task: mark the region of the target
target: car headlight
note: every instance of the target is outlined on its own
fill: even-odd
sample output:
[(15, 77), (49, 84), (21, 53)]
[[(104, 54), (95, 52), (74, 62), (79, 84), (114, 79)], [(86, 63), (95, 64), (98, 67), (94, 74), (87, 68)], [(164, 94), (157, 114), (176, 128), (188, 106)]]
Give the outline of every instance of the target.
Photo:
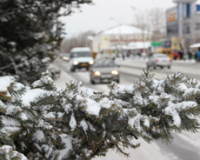
[(78, 65), (78, 61), (74, 61), (73, 63), (74, 65)]
[(89, 62), (90, 65), (94, 64), (94, 62), (95, 61), (91, 60)]
[(119, 71), (114, 70), (110, 72), (114, 75), (118, 75), (119, 73)]
[(102, 74), (98, 71), (96, 71), (92, 73), (93, 75), (100, 76)]
[(63, 60), (68, 60), (68, 57), (65, 57), (64, 55)]

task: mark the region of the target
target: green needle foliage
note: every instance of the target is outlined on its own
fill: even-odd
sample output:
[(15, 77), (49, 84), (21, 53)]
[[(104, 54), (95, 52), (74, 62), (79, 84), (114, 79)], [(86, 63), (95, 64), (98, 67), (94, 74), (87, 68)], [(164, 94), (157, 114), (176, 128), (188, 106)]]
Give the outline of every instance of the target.
[(72, 81), (66, 84), (66, 89), (58, 89), (52, 80), (50, 71), (47, 71), (42, 74), (40, 79), (32, 84), (31, 88), (16, 82), (13, 77), (0, 77), (0, 113), (0, 156), (5, 158), (7, 156), (13, 156), (12, 151), (5, 151), (9, 146), (13, 146), (15, 150), (15, 156), (25, 156), (30, 160), (50, 160), (86, 160), (91, 159), (96, 156), (105, 156), (109, 149), (115, 148), (118, 153), (128, 156), (128, 153), (124, 152), (123, 148), (136, 148), (140, 146), (139, 139), (143, 138), (145, 141), (150, 142), (160, 139), (167, 143), (171, 143), (173, 140), (172, 132), (188, 131), (195, 132), (200, 128), (196, 117), (200, 115), (200, 84), (194, 79), (189, 78), (180, 73), (173, 74), (162, 80), (156, 80), (151, 72), (145, 71), (141, 78), (134, 84), (129, 86), (123, 87), (114, 82), (109, 85), (110, 91), (106, 93), (83, 87), (82, 82)]
[(55, 56), (55, 50), (58, 49), (62, 40), (64, 31), (64, 25), (59, 21), (59, 17), (69, 15), (73, 11), (72, 8), (78, 8), (80, 4), (85, 3), (89, 3), (89, 0), (1, 0), (0, 3), (0, 76), (11, 75), (15, 76), (19, 81), (25, 84), (30, 84), (36, 80), (40, 78), (40, 74), (46, 70), (48, 66), (49, 62), (53, 60)]

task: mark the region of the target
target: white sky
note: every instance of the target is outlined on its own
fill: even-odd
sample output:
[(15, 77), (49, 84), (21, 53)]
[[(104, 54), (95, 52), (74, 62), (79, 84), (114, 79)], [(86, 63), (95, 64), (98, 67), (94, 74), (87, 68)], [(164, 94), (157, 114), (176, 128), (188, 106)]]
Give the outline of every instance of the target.
[[(89, 5), (87, 4), (81, 5), (81, 8), (82, 12), (75, 10), (77, 11), (69, 16), (60, 19), (66, 24), (65, 29), (66, 27), (66, 33), (67, 33), (66, 37), (70, 37), (74, 35), (76, 35), (81, 32), (86, 32), (84, 31), (92, 30), (96, 32), (100, 32), (101, 31), (117, 25), (121, 22), (120, 21), (124, 24), (130, 24), (134, 23), (134, 14), (138, 13), (138, 12), (147, 10), (158, 7), (163, 9), (164, 10), (171, 7), (176, 6), (176, 4), (172, 2), (174, 1), (172, 0), (93, 0), (94, 5)], [(130, 7), (132, 6), (137, 9), (134, 10)], [(197, 3), (200, 4), (200, 0), (198, 0)], [(111, 17), (116, 20), (110, 20)]]

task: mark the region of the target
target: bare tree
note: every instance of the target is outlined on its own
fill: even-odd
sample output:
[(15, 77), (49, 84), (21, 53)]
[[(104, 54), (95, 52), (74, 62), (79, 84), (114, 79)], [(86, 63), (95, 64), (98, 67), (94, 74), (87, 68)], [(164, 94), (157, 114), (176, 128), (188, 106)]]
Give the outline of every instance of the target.
[[(135, 15), (135, 19), (133, 25), (140, 28), (144, 31), (147, 31), (152, 32), (152, 40), (155, 41), (159, 40), (166, 37), (165, 36), (166, 20), (165, 11), (160, 8), (155, 8), (153, 9), (143, 11), (139, 10), (141, 12), (137, 12)], [(145, 36), (144, 33), (143, 36)]]
[(77, 47), (86, 47), (87, 45), (87, 37), (90, 36), (94, 35), (96, 33), (93, 31), (88, 31), (81, 33), (76, 36), (70, 37), (72, 38), (64, 39), (61, 45), (61, 50), (67, 52), (69, 52), (72, 48)]

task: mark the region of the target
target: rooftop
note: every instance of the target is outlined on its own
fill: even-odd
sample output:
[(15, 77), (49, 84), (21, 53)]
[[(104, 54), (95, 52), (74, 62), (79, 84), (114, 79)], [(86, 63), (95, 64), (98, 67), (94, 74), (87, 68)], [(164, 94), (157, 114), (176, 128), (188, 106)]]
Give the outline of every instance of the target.
[(137, 34), (150, 33), (150, 32), (140, 29), (140, 28), (128, 25), (121, 25), (116, 27), (115, 27), (102, 32), (101, 34), (104, 35), (115, 35), (124, 34), (122, 35), (127, 34), (127, 35), (130, 34)]

